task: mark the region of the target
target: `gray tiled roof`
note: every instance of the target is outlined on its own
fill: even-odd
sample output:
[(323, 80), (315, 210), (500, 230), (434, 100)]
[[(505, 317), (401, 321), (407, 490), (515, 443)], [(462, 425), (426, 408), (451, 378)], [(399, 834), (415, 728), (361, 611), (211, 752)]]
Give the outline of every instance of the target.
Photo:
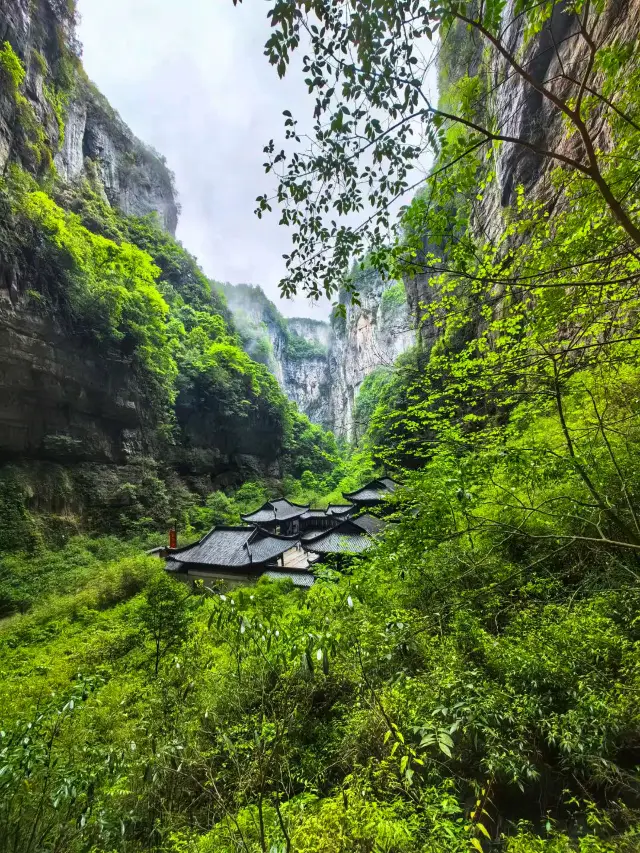
[(315, 577), (310, 572), (292, 572), (269, 570), (264, 573), (264, 576), (268, 577), (274, 581), (278, 581), (288, 579), (292, 580), (294, 586), (302, 588), (309, 588), (315, 583)]
[(172, 553), (169, 557), (169, 565), (174, 562), (203, 565), (238, 568), (264, 563), (279, 556), (297, 544), (297, 540), (274, 536), (253, 527), (220, 527), (212, 530), (195, 545)]
[(329, 505), (326, 511), (327, 515), (344, 515), (353, 510), (354, 506), (351, 504), (345, 505)]
[(366, 532), (374, 535), (383, 531), (387, 525), (385, 521), (370, 514), (365, 513), (357, 518), (351, 520), (352, 523), (360, 527)]
[(324, 528), (315, 527), (308, 530), (301, 534), (301, 538), (303, 541), (315, 538), (324, 533), (328, 531)]
[(243, 520), (257, 524), (261, 524), (275, 521), (275, 514), (273, 509), (261, 509), (248, 515), (240, 516)]
[(270, 522), (287, 520), (299, 517), (308, 511), (309, 507), (297, 505), (290, 502), (285, 499), (279, 499), (265, 503), (260, 509), (253, 513), (246, 515), (240, 517), (247, 522), (260, 524)]
[(298, 544), (296, 540), (276, 538), (270, 536), (266, 536), (248, 544), (249, 546), (253, 563), (263, 563), (274, 559)]
[(305, 520), (315, 518), (321, 518), (323, 519), (327, 517), (328, 513), (322, 510), (308, 510), (300, 517)]
[(378, 488), (377, 489), (371, 488), (364, 488), (352, 494), (353, 499), (360, 501), (382, 500), (387, 495), (386, 490)]
[(360, 527), (356, 525), (351, 521), (347, 520), (342, 522), (336, 527), (314, 537), (303, 540), (303, 547), (315, 553), (331, 553), (354, 554), (361, 553), (370, 547), (373, 543), (371, 536)]
[(343, 493), (346, 500), (363, 501), (380, 501), (394, 492), (396, 488), (396, 483), (389, 478), (384, 478), (372, 481), (361, 488), (351, 493)]
[(354, 554), (361, 553), (368, 549), (372, 544), (372, 540), (369, 535), (363, 532), (358, 534), (354, 533), (346, 533), (335, 529), (327, 532), (325, 535), (318, 537), (311, 541), (305, 541), (304, 546), (307, 549), (320, 554), (332, 553), (343, 554)]

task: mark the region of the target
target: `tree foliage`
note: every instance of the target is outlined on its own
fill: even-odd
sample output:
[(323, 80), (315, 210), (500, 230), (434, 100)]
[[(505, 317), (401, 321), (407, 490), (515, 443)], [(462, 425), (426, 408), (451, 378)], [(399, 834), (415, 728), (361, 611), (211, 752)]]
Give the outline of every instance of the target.
[[(461, 162), (473, 169), (476, 155), (492, 159), (501, 148), (513, 147), (517, 156), (530, 156), (563, 168), (569, 177), (581, 178), (584, 186), (599, 199), (618, 229), (618, 238), (637, 248), (640, 238), (634, 190), (637, 180), (638, 107), (633, 85), (621, 88), (612, 81), (623, 75), (630, 81), (639, 73), (633, 43), (613, 39), (605, 6), (577, 0), (564, 6), (523, 4), (506, 11), (503, 3), (424, 3), (408, 0), (387, 3), (365, 0), (344, 4), (326, 0), (313, 3), (272, 0), (268, 15), (273, 29), (264, 50), (281, 78), (288, 72), (296, 50), (304, 51), (302, 66), (308, 91), (315, 99), (313, 132), (299, 133), (297, 118), (285, 110), (285, 147), (271, 140), (265, 149), (267, 172), (274, 172), (278, 182), (275, 195), (258, 197), (258, 216), (279, 205), (282, 225), (292, 228), (293, 249), (287, 257), (288, 275), (280, 285), (287, 296), (300, 288), (315, 298), (350, 285), (346, 274), (353, 258), (363, 261), (368, 251), (381, 273), (394, 268), (388, 257), (393, 205), (410, 190), (424, 184), (424, 170), (430, 156), (438, 160), (426, 183), (429, 188)], [(456, 100), (435, 102), (428, 85), (435, 58), (431, 42), (442, 44), (464, 28), (474, 42), (479, 72), (459, 79)], [(535, 121), (527, 122), (521, 133), (500, 127), (500, 92), (515, 79), (524, 93), (522, 105), (535, 102), (548, 125), (558, 127), (557, 144), (548, 149)], [(522, 51), (515, 48), (510, 29), (522, 34)], [(614, 144), (601, 145), (603, 121)], [(571, 41), (573, 51), (562, 54), (557, 41)], [(515, 187), (506, 187), (507, 204)]]

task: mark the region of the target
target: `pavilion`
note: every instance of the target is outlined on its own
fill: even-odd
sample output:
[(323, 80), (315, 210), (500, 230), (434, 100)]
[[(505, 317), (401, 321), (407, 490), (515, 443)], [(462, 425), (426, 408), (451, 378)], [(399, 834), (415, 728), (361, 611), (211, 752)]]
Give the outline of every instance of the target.
[(213, 529), (195, 544), (167, 552), (166, 570), (192, 580), (202, 580), (207, 585), (214, 581), (224, 581), (235, 584), (247, 584), (255, 582), (262, 575), (277, 579), (290, 578), (296, 586), (307, 587), (312, 586), (314, 578), (309, 569), (310, 561), (298, 538), (278, 535), (257, 527), (231, 526), (221, 526)]
[(373, 480), (352, 493), (343, 493), (344, 498), (354, 504), (356, 510), (376, 507), (383, 503), (383, 501), (394, 493), (398, 484), (390, 478), (385, 477), (379, 479)]

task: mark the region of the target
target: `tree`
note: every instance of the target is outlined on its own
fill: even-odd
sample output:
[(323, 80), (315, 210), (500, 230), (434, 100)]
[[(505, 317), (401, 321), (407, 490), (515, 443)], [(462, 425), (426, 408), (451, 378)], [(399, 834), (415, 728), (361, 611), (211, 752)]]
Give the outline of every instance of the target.
[[(273, 30), (264, 50), (281, 77), (287, 73), (295, 50), (304, 47), (303, 67), (309, 92), (316, 95), (312, 135), (303, 135), (290, 111), (284, 111), (287, 148), (277, 149), (273, 139), (266, 147), (266, 170), (278, 176), (275, 199), (281, 210), (281, 224), (293, 228), (293, 250), (286, 258), (288, 275), (280, 284), (285, 296), (302, 289), (317, 300), (323, 290), (329, 296), (341, 283), (352, 290), (345, 276), (352, 257), (362, 261), (367, 250), (380, 271), (389, 272), (388, 243), (392, 234), (391, 207), (413, 188), (426, 184), (424, 174), (411, 184), (410, 173), (422, 172), (430, 155), (437, 157), (427, 181), (428, 191), (458, 163), (470, 162), (474, 171), (479, 152), (491, 158), (501, 146), (510, 146), (581, 177), (598, 193), (618, 230), (620, 241), (634, 250), (640, 243), (640, 229), (633, 192), (640, 170), (635, 154), (640, 140), (640, 116), (634, 92), (638, 74), (631, 35), (627, 44), (612, 40), (612, 11), (584, 0), (562, 4), (517, 4), (509, 14), (501, 2), (420, 2), (416, 0), (352, 0), (346, 4), (332, 0), (272, 0), (269, 16)], [(462, 27), (477, 44), (472, 57), (478, 73), (467, 74), (454, 102), (434, 104), (426, 85), (439, 55)], [(524, 100), (533, 98), (544, 121), (560, 128), (555, 146), (549, 148), (544, 135), (529, 126), (510, 132), (496, 107), (499, 91), (516, 77)], [(258, 197), (258, 216), (271, 209), (274, 198)], [(615, 142), (604, 149), (607, 134)], [(438, 48), (423, 50), (434, 39)], [(616, 85), (623, 75), (628, 85)]]
[(154, 647), (154, 673), (157, 677), (161, 659), (170, 651), (179, 647), (188, 638), (190, 619), (188, 602), (189, 596), (188, 590), (180, 583), (163, 574), (151, 583), (146, 590), (144, 601), (140, 609), (139, 618), (144, 631), (150, 636)]

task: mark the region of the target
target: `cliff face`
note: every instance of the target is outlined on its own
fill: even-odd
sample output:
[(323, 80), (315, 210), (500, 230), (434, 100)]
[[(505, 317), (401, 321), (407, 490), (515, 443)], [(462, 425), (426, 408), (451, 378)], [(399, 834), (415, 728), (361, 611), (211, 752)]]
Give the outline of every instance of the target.
[(356, 426), (354, 422), (354, 404), (361, 386), (366, 377), (381, 367), (391, 367), (396, 359), (413, 344), (415, 336), (403, 286), (398, 283), (391, 285), (384, 282), (374, 271), (364, 271), (358, 275), (356, 282), (360, 297), (360, 305), (347, 305), (346, 319), (334, 318), (328, 365), (331, 389), (329, 411), (329, 420), (336, 434), (352, 440), (356, 438)]
[[(79, 50), (74, 38), (74, 19), (67, 0), (0, 0), (0, 46), (8, 44), (25, 69), (23, 112), (6, 82), (0, 89), (0, 172), (12, 161), (38, 176), (44, 166), (42, 151), (52, 152), (59, 182), (75, 182), (89, 176), (108, 203), (126, 213), (143, 215), (156, 210), (167, 229), (175, 231), (177, 210), (171, 175), (161, 158), (138, 141), (85, 77), (78, 60)], [(29, 295), (30, 282), (25, 271), (6, 265), (0, 254), (0, 455), (4, 458), (24, 457), (54, 461), (65, 460), (122, 463), (131, 453), (154, 450), (145, 437), (144, 417), (135, 381), (123, 358), (67, 333), (54, 314), (44, 318)], [(32, 123), (32, 139), (25, 140), (25, 115)], [(41, 149), (35, 153), (34, 138)]]
[[(134, 366), (130, 347), (98, 334), (65, 311), (67, 261), (52, 250), (43, 229), (31, 222), (30, 238), (11, 232), (10, 167), (15, 165), (41, 182), (42, 196), (68, 210), (96, 194), (118, 214), (142, 216), (155, 212), (167, 232), (175, 233), (178, 214), (172, 176), (162, 157), (139, 141), (85, 76), (74, 34), (74, 13), (72, 0), (0, 0), (0, 175), (9, 179), (0, 185), (0, 502), (15, 500), (32, 510), (73, 526), (78, 518), (93, 529), (117, 529), (123, 512), (130, 518), (169, 517), (193, 491), (205, 495), (213, 488), (253, 477), (281, 477), (280, 447), (271, 434), (272, 423), (259, 406), (253, 435), (216, 427), (198, 399), (175, 410), (176, 431), (169, 441), (158, 427), (158, 418), (171, 418), (157, 401), (158, 389)], [(186, 253), (171, 243), (171, 268), (161, 273), (181, 280), (170, 283), (177, 292), (194, 292), (208, 284)], [(102, 219), (88, 226), (99, 234)], [(23, 174), (15, 178), (26, 185)]]
[(52, 320), (33, 314), (24, 302), (13, 308), (5, 300), (0, 305), (0, 452), (4, 459), (28, 457), (61, 462), (68, 460), (123, 463), (130, 453), (139, 452), (143, 445), (143, 415), (138, 404), (138, 390), (126, 363), (114, 354), (107, 358), (78, 341), (70, 340)]
[(378, 368), (392, 365), (396, 358), (412, 345), (414, 337), (410, 315), (402, 285), (385, 283), (372, 271), (358, 274), (357, 285), (360, 295), (360, 305), (346, 305), (346, 318), (335, 317), (330, 324), (304, 318), (284, 319), (260, 288), (247, 286), (225, 286), (224, 290), (245, 348), (250, 355), (266, 364), (276, 377), (287, 395), (313, 422), (331, 430), (341, 437), (353, 440), (356, 436), (353, 414), (355, 400), (364, 379)]
[(177, 227), (178, 213), (172, 177), (162, 157), (138, 140), (95, 88), (85, 81), (78, 81), (76, 93), (68, 111), (64, 140), (55, 162), (59, 175), (72, 182), (87, 176), (88, 167), (92, 178), (96, 176), (108, 203), (128, 215), (143, 216), (149, 213), (156, 213), (165, 229), (174, 235)]
[[(499, 127), (503, 134), (525, 140), (541, 149), (575, 155), (575, 143), (569, 139), (559, 111), (531, 85), (509, 69), (506, 59), (495, 52), (482, 53), (486, 46), (477, 34), (471, 34), (465, 25), (459, 24), (446, 36), (450, 46), (440, 54), (440, 93), (465, 75), (472, 77), (477, 74), (481, 63), (489, 63), (487, 87), (492, 93), (478, 117), (479, 123)], [(551, 216), (567, 203), (563, 197), (558, 198), (549, 178), (550, 171), (558, 164), (553, 160), (514, 143), (503, 143), (495, 155), (496, 180), (484, 190), (482, 200), (474, 206), (471, 229), (488, 239), (499, 239), (505, 227), (504, 211), (513, 201), (516, 188), (522, 184), (527, 198), (534, 200), (554, 200)], [(588, 51), (585, 39), (570, 37), (576, 30), (576, 20), (565, 13), (562, 4), (554, 8), (553, 16), (537, 37), (525, 43), (525, 17), (518, 13), (514, 0), (507, 0), (502, 12), (503, 31), (506, 46), (536, 82), (558, 87), (558, 95), (567, 96), (560, 83), (565, 70), (585, 67)], [(640, 9), (637, 0), (615, 0), (605, 4), (595, 36), (598, 44), (608, 45), (637, 42), (640, 32)], [(425, 313), (419, 308), (431, 302), (430, 274), (422, 274), (405, 280), (407, 299), (414, 318)], [(439, 333), (428, 320), (419, 329), (426, 344), (431, 345)], [(430, 243), (429, 235), (424, 235), (424, 250), (438, 255), (438, 246)], [(596, 145), (606, 151), (611, 141), (600, 131)]]
[[(58, 176), (70, 182), (86, 177), (97, 178), (107, 201), (127, 214), (143, 215), (156, 211), (165, 228), (174, 234), (177, 224), (178, 211), (171, 173), (160, 156), (137, 139), (86, 77), (78, 61), (80, 49), (75, 39), (73, 5), (65, 0), (0, 0), (0, 45), (7, 42), (21, 61), (26, 71), (24, 94), (47, 148), (53, 153)], [(0, 172), (10, 159), (20, 162), (28, 171), (38, 172), (42, 166), (42, 159), (34, 155), (30, 147), (20, 145), (25, 123), (7, 89), (4, 85), (0, 90)]]

